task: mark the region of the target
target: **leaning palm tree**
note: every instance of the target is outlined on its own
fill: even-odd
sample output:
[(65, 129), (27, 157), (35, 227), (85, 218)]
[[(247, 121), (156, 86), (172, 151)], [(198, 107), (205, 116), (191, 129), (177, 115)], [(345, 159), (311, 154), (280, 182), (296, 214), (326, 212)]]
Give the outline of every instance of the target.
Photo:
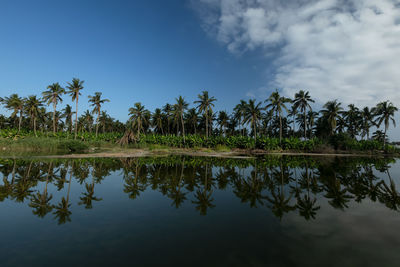
[(31, 95), (26, 99), (25, 106), (25, 110), (26, 112), (30, 118), (33, 125), (34, 131), (35, 136), (37, 137), (36, 129), (36, 125), (37, 119), (40, 115), (40, 109), (43, 105), (41, 100), (36, 97), (35, 95)]
[(56, 130), (56, 109), (58, 102), (62, 102), (62, 98), (61, 97), (65, 92), (64, 88), (61, 87), (59, 83), (54, 83), (46, 88), (50, 90), (45, 91), (42, 93), (43, 97), (43, 100), (48, 103), (46, 104), (48, 105), (52, 104), (53, 106), (53, 131), (55, 134)]
[[(379, 103), (374, 110), (375, 116), (377, 117), (375, 121), (375, 124), (376, 122), (378, 129), (381, 125), (383, 121), (385, 126), (384, 131), (384, 136), (386, 136), (387, 130), (389, 128), (390, 120), (394, 126), (395, 128), (396, 126), (395, 120), (394, 117), (394, 113), (399, 109), (393, 105), (390, 101), (385, 101), (380, 103)], [(386, 143), (386, 138), (384, 138), (384, 147)]]
[(19, 114), (18, 126), (18, 130), (19, 132), (21, 128), (22, 116), (24, 105), (24, 98), (19, 97), (18, 94), (13, 94), (9, 96), (11, 97), (5, 97), (2, 101), (4, 104), (6, 109), (11, 110), (12, 112), (11, 117), (14, 117), (18, 115)]
[(330, 128), (330, 134), (333, 135), (336, 129), (337, 121), (343, 112), (342, 113), (343, 108), (341, 107), (341, 103), (336, 100), (332, 101), (328, 101), (323, 107), (325, 109), (321, 110), (321, 111), (323, 115), (327, 121)]
[(62, 110), (62, 114), (61, 117), (64, 118), (65, 118), (65, 123), (68, 124), (68, 128), (71, 134), (72, 132), (72, 117), (75, 112), (72, 111), (72, 108), (68, 103), (65, 108)]
[(135, 124), (137, 128), (137, 138), (139, 137), (140, 133), (143, 128), (143, 124), (146, 123), (148, 123), (147, 119), (150, 112), (139, 102), (138, 102), (134, 104), (134, 107), (129, 108), (130, 121), (131, 120), (134, 126)]
[(302, 90), (299, 91), (299, 92), (295, 94), (295, 99), (294, 97), (293, 105), (295, 110), (300, 109), (300, 110), (303, 114), (304, 118), (304, 138), (306, 138), (307, 126), (307, 110), (308, 108), (311, 112), (312, 110), (312, 109), (309, 103), (313, 103), (315, 102), (309, 95), (309, 91), (305, 92)]
[(174, 105), (174, 109), (176, 113), (180, 120), (182, 128), (182, 131), (184, 143), (185, 143), (185, 133), (184, 124), (183, 115), (185, 111), (188, 107), (188, 103), (186, 102), (182, 96), (178, 96), (180, 97), (176, 98), (177, 103)]
[(206, 121), (206, 137), (208, 138), (209, 133), (208, 132), (208, 118), (210, 113), (212, 113), (212, 107), (214, 107), (214, 103), (212, 103), (216, 101), (216, 98), (214, 97), (209, 97), (208, 91), (203, 91), (201, 95), (200, 93), (198, 96), (199, 100), (198, 100), (193, 103), (198, 104), (197, 108), (201, 114), (202, 112), (205, 117)]
[(285, 111), (288, 112), (288, 109), (285, 104), (288, 103), (292, 103), (291, 99), (281, 96), (280, 95), (278, 91), (276, 89), (276, 91), (272, 93), (268, 99), (264, 102), (269, 102), (269, 104), (267, 104), (266, 109), (270, 108), (270, 109), (274, 111), (274, 112), (279, 119), (280, 131), (280, 144), (282, 140), (282, 114), (283, 110), (287, 110)]
[(247, 105), (246, 104), (246, 109), (244, 115), (244, 120), (242, 120), (246, 123), (250, 123), (250, 124), (253, 129), (254, 139), (256, 143), (257, 130), (257, 127), (259, 123), (259, 122), (262, 118), (261, 109), (261, 102), (255, 104), (255, 100), (250, 99)]
[(84, 81), (82, 81), (77, 78), (73, 78), (71, 83), (69, 83), (69, 81), (67, 87), (68, 91), (67, 93), (72, 97), (72, 101), (75, 101), (76, 103), (75, 118), (75, 138), (74, 136), (75, 140), (77, 136), (77, 132), (78, 114), (78, 104), (79, 96), (81, 95), (80, 91), (84, 88), (83, 85)]
[(99, 119), (101, 112), (101, 107), (105, 102), (109, 102), (111, 100), (107, 99), (101, 99), (102, 93), (100, 92), (95, 92), (95, 95), (93, 96), (88, 96), (89, 98), (89, 103), (94, 107), (92, 111), (93, 114), (97, 114), (96, 125), (96, 138), (98, 134), (99, 121)]

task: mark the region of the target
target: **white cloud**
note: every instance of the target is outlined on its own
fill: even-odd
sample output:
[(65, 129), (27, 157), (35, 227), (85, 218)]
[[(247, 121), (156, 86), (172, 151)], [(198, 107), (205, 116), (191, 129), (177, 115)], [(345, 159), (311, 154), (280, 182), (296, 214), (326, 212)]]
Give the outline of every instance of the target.
[(379, 101), (390, 100), (400, 106), (400, 0), (232, 0), (201, 0), (196, 6), (203, 19), (205, 30), (227, 46), (230, 52), (240, 54), (259, 48), (263, 49), (266, 55), (273, 49), (279, 51), (274, 62), (276, 73), (268, 86), (272, 89), (276, 87), (281, 88), (286, 95), (291, 96), (300, 89), (308, 90), (315, 99), (321, 103), (337, 98), (345, 104), (354, 103), (360, 106), (374, 105)]

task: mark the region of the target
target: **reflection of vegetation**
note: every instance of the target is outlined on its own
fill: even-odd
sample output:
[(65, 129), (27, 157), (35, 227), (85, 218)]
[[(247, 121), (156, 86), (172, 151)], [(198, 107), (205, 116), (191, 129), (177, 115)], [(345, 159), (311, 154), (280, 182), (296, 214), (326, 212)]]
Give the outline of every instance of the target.
[[(319, 200), (324, 197), (334, 209), (347, 210), (351, 202), (361, 203), (366, 199), (381, 203), (388, 209), (400, 210), (400, 193), (396, 187), (396, 181), (390, 176), (390, 167), (394, 160), (386, 158), (342, 158), (317, 159), (308, 157), (266, 157), (258, 159), (229, 159), (171, 156), (165, 157), (142, 158), (54, 160), (48, 161), (16, 159), (0, 159), (0, 201), (12, 201), (24, 203), (26, 199), (34, 214), (43, 218), (52, 211), (55, 219), (59, 224), (70, 222), (73, 211), (71, 207), (76, 200), (70, 198), (71, 186), (75, 176), (76, 186), (85, 187), (77, 203), (88, 209), (94, 208), (92, 203), (103, 199), (95, 195), (95, 188), (113, 172), (122, 171), (123, 183), (123, 192), (131, 199), (137, 199), (141, 193), (149, 189), (159, 192), (170, 199), (173, 207), (179, 208), (185, 203), (190, 204), (202, 215), (206, 215), (210, 208), (216, 207), (214, 196), (216, 190), (230, 190), (245, 205), (256, 208), (269, 208), (274, 215), (280, 219), (288, 213), (296, 212), (307, 220), (315, 219), (320, 209)], [(58, 198), (59, 202), (54, 202), (52, 193), (66, 189), (65, 194)]]

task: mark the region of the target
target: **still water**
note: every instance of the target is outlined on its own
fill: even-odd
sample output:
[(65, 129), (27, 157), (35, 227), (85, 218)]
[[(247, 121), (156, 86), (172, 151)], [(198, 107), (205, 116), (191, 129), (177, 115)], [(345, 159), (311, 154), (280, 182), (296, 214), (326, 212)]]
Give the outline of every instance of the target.
[(294, 157), (268, 157), (256, 159), (222, 159), (173, 156), (148, 158), (43, 160), (33, 159), (0, 159), (0, 266), (255, 266), (400, 266), (400, 166), (395, 159), (385, 158), (378, 159), (348, 157), (328, 158)]

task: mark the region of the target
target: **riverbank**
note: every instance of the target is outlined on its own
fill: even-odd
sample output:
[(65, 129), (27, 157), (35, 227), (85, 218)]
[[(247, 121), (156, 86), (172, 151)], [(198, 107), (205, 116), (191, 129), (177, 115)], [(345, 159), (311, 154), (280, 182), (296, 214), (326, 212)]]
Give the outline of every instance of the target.
[(271, 150), (244, 148), (232, 148), (222, 145), (217, 145), (212, 148), (204, 148), (200, 147), (190, 148), (181, 148), (162, 145), (146, 144), (136, 144), (124, 146), (109, 142), (82, 141), (78, 140), (50, 138), (34, 138), (8, 139), (0, 138), (0, 156), (7, 157), (22, 157), (26, 156), (33, 157), (75, 158), (106, 157), (137, 157), (158, 156), (177, 155), (200, 156), (218, 157), (241, 158), (246, 158), (267, 155), (289, 155), (312, 156), (348, 156), (379, 157), (389, 156), (394, 157), (400, 157), (400, 152), (394, 152), (388, 153), (383, 150), (368, 150), (364, 151), (354, 150), (335, 150), (332, 146), (320, 145), (310, 150), (279, 149)]

